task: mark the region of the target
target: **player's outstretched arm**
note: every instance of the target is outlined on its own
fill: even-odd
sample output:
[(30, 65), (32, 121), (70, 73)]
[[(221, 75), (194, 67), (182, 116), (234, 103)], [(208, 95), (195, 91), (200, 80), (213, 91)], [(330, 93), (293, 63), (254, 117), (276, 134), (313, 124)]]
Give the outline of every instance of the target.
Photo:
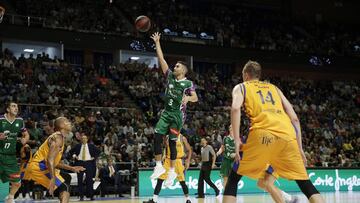
[(284, 95), (281, 90), (277, 88), (277, 90), (281, 98), (282, 104), (285, 111), (289, 117), (292, 123), (295, 128), (296, 134), (298, 136), (296, 136), (299, 148), (305, 165), (307, 164), (306, 158), (303, 151), (302, 144), (302, 139), (301, 128), (299, 120), (297, 115), (293, 108), (293, 107), (286, 97)]
[(166, 61), (165, 60), (163, 53), (161, 48), (160, 41), (161, 34), (158, 32), (156, 32), (152, 34), (151, 39), (153, 39), (155, 43), (157, 56), (160, 64), (160, 66), (164, 74), (166, 74), (169, 68), (169, 67)]
[(244, 100), (244, 98), (242, 94), (240, 89), (240, 85), (236, 85), (233, 90), (232, 94), (232, 98), (231, 117), (231, 122), (232, 128), (235, 144), (235, 154), (236, 152), (235, 159), (236, 161), (240, 161), (240, 147), (241, 143), (240, 136), (240, 130), (241, 112), (241, 108), (243, 104)]
[(73, 172), (78, 173), (85, 170), (85, 168), (81, 166), (71, 166), (61, 162), (55, 167), (59, 169), (69, 170)]

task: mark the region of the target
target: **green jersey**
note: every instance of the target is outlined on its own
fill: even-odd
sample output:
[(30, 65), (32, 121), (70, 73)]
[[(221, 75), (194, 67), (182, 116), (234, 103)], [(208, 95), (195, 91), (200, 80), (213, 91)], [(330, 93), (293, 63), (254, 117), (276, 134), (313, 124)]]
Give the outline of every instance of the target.
[(233, 137), (229, 136), (226, 136), (223, 141), (223, 145), (225, 146), (224, 155), (225, 158), (230, 159), (235, 159), (231, 157), (231, 154), (235, 153), (235, 143)]
[(182, 100), (185, 95), (190, 95), (190, 92), (195, 90), (194, 86), (192, 81), (186, 79), (186, 78), (179, 80), (176, 79), (173, 73), (169, 68), (166, 74), (167, 78), (167, 85), (165, 93), (165, 111), (169, 111), (176, 112), (182, 111), (182, 113), (185, 113), (186, 106), (182, 104)]
[(18, 117), (12, 122), (11, 122), (7, 119), (5, 115), (1, 116), (0, 117), (0, 132), (5, 134), (6, 137), (5, 140), (0, 140), (0, 154), (15, 155), (16, 153), (16, 145), (17, 139), (25, 129), (24, 122), (22, 118)]

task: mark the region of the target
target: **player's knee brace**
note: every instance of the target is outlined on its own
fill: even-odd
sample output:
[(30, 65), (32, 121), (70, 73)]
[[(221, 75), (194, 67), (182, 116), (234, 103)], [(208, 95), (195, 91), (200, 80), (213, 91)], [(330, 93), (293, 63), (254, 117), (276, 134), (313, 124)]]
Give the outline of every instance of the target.
[(238, 187), (238, 183), (242, 176), (237, 174), (236, 172), (232, 170), (229, 175), (227, 183), (225, 187), (224, 194), (222, 195), (232, 196), (236, 196)]
[(154, 195), (159, 195), (162, 185), (164, 180), (160, 179), (157, 179), (157, 184), (154, 191)]
[(185, 182), (186, 181), (181, 181), (180, 184), (182, 188), (183, 192), (185, 195), (189, 194), (189, 190)]
[(68, 192), (70, 191), (71, 175), (70, 175), (67, 173), (61, 172), (60, 174), (64, 180), (64, 181), (55, 191), (56, 195), (60, 195), (63, 192)]
[(176, 143), (176, 141), (174, 140), (169, 140), (170, 155), (170, 159), (173, 160), (175, 160), (177, 156)]
[(296, 180), (296, 182), (301, 190), (308, 199), (310, 199), (311, 196), (315, 194), (319, 194), (318, 190), (316, 189), (310, 180)]
[(161, 134), (155, 133), (154, 138), (154, 151), (155, 155), (161, 155), (162, 153), (162, 148), (163, 136)]

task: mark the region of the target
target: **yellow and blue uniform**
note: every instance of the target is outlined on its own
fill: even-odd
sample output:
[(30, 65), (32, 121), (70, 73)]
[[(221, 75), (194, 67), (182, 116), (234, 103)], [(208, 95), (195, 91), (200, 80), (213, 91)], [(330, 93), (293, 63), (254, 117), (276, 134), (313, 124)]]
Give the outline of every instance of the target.
[[(237, 164), (234, 167), (238, 174), (257, 179), (264, 177), (264, 171), (268, 170), (272, 171), (276, 171), (279, 176), (291, 180), (307, 180), (308, 176), (302, 160), (296, 138), (296, 131), (283, 107), (281, 98), (275, 85), (265, 82), (254, 80), (240, 84), (240, 88), (244, 97), (243, 109), (250, 120), (250, 128), (248, 137), (242, 148), (243, 153), (239, 168)], [(271, 166), (273, 170), (269, 169), (269, 163)]]
[[(54, 133), (48, 137), (46, 141), (42, 144), (38, 150), (34, 155), (31, 160), (28, 164), (26, 168), (25, 175), (30, 180), (32, 180), (39, 184), (40, 184), (45, 187), (48, 188), (50, 183), (51, 177), (51, 173), (48, 166), (47, 161), (48, 155), (50, 150), (50, 146), (51, 142), (55, 141), (56, 137), (59, 136), (63, 136), (59, 133)], [(60, 170), (56, 169), (55, 170), (55, 183), (56, 187), (59, 187), (64, 181), (63, 177), (60, 174)], [(62, 146), (62, 147), (55, 150), (59, 150), (59, 152), (55, 158), (54, 165), (57, 166), (60, 162), (63, 154), (64, 148), (64, 142)]]
[[(185, 173), (184, 175), (185, 168), (183, 164), (183, 159), (185, 156), (185, 152), (183, 144), (183, 135), (180, 134), (177, 138), (176, 143), (177, 156), (175, 162), (175, 171), (177, 174), (178, 175), (177, 178), (179, 182), (184, 181), (185, 181)], [(164, 180), (166, 180), (170, 169), (170, 148), (168, 143), (167, 142), (166, 152), (166, 156), (163, 167), (166, 169), (166, 172), (159, 177), (159, 179)]]

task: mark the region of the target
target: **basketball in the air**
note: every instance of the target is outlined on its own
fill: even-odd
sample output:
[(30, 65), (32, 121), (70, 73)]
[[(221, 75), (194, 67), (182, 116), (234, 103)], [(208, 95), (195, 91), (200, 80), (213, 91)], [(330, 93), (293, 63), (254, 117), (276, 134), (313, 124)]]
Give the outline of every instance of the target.
[(135, 26), (138, 31), (143, 32), (147, 32), (151, 27), (151, 21), (149, 17), (142, 15), (140, 16), (138, 16), (135, 21)]

